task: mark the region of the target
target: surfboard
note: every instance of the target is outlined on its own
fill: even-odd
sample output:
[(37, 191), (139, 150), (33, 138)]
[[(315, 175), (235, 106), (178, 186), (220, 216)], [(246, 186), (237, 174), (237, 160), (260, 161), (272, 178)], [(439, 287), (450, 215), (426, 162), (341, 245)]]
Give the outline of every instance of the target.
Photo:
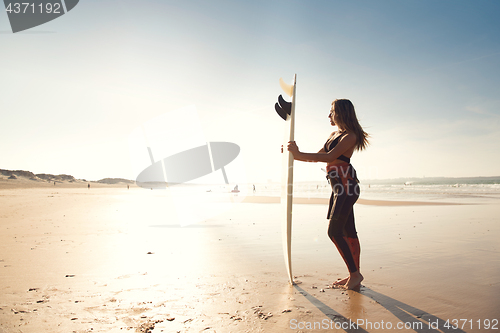
[(293, 156), (286, 148), (289, 141), (294, 141), (295, 104), (296, 96), (296, 75), (295, 73), (292, 85), (286, 84), (280, 77), (280, 85), (283, 90), (288, 96), (292, 97), (291, 103), (285, 101), (280, 94), (278, 101), (275, 106), (277, 113), (286, 121), (285, 128), (285, 136), (283, 144), (283, 153), (281, 191), (281, 202), (283, 218), (282, 226), (283, 246), (286, 268), (290, 283), (294, 285), (292, 272), (291, 251), (292, 221), (293, 187), (293, 164), (294, 160)]

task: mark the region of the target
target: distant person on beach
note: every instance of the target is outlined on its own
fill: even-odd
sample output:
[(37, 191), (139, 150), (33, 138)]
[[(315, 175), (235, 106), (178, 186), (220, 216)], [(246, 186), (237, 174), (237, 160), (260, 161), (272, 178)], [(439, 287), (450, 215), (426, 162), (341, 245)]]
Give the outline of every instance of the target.
[(90, 183), (88, 183), (88, 189), (90, 189)]
[(327, 178), (332, 188), (327, 218), (329, 219), (328, 236), (336, 246), (349, 271), (349, 276), (333, 283), (333, 287), (342, 287), (348, 289), (353, 289), (359, 286), (364, 277), (360, 272), (360, 245), (355, 226), (353, 206), (359, 197), (360, 191), (359, 183), (355, 170), (350, 163), (350, 158), (355, 150), (362, 150), (367, 148), (369, 135), (363, 130), (357, 119), (354, 107), (350, 100), (338, 99), (332, 102), (331, 110), (328, 117), (332, 126), (337, 126), (338, 130), (332, 133), (322, 149), (315, 153), (301, 153), (294, 140), (288, 143), (288, 149), (293, 155), (296, 160), (308, 162), (327, 162)]

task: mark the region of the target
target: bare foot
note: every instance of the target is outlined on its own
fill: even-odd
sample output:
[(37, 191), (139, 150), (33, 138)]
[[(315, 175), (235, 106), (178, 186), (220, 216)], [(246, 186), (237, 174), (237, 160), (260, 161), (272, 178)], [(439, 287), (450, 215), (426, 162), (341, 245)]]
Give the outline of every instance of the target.
[(336, 287), (345, 285), (349, 279), (349, 275), (348, 277), (346, 277), (342, 279), (336, 280), (338, 281), (333, 282), (332, 287)]
[(345, 289), (351, 290), (356, 288), (359, 287), (364, 278), (359, 271), (358, 271), (351, 273), (347, 282), (344, 286)]

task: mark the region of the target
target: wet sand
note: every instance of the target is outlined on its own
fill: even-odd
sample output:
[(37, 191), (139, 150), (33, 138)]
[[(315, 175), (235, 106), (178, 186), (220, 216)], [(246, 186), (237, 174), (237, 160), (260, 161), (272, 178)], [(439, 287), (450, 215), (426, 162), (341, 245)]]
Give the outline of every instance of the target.
[[(500, 234), (500, 205), (460, 205), (417, 203), (403, 205), (386, 202), (360, 201), (355, 207), (358, 232), (362, 246), (361, 271), (366, 278), (360, 291), (346, 291), (327, 288), (333, 281), (346, 275), (346, 269), (337, 251), (326, 235), (326, 199), (295, 201), (292, 257), (297, 286), (288, 285), (282, 250), (280, 208), (275, 198), (249, 197), (219, 214), (183, 228), (173, 216), (174, 204), (158, 191), (102, 186), (98, 188), (24, 188), (0, 189), (0, 332), (316, 332), (386, 332), (388, 322), (395, 328), (399, 322), (423, 323), (423, 332), (438, 332), (428, 329), (428, 322), (439, 321), (440, 329), (447, 333), (443, 320), (467, 319), (463, 329), (454, 331), (481, 332), (486, 320), (500, 320), (500, 252), (498, 241)], [(356, 330), (336, 328), (349, 321), (366, 322)]]
[[(436, 206), (449, 205), (459, 205), (464, 203), (437, 202), (433, 201), (412, 201), (378, 200), (358, 198), (357, 204), (363, 205), (386, 206), (431, 206), (438, 205)], [(248, 196), (242, 201), (248, 203), (280, 203), (281, 199), (279, 197), (263, 196)], [(310, 198), (293, 197), (293, 204), (311, 204), (328, 205), (329, 201), (329, 198), (320, 198), (308, 197)]]

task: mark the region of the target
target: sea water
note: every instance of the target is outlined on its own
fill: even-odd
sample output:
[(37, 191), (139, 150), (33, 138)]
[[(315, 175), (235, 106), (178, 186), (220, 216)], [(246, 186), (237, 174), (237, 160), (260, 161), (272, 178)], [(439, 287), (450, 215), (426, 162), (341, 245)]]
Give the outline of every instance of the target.
[[(491, 204), (500, 203), (500, 177), (475, 177), (471, 178), (420, 178), (377, 180), (360, 180), (360, 198), (370, 200), (411, 201), (422, 201), (478, 204), (485, 203)], [(221, 195), (225, 198), (228, 192), (232, 194), (231, 202), (240, 202), (248, 196), (281, 197), (281, 182), (268, 182), (266, 183), (228, 184), (187, 184), (172, 186), (175, 190), (171, 195), (176, 197), (180, 195), (193, 199), (193, 195), (206, 197), (211, 200)], [(322, 181), (307, 181), (295, 182), (293, 186), (293, 197), (308, 198), (329, 198), (331, 194), (331, 188), (326, 179)]]
[[(500, 177), (474, 177), (472, 178), (421, 178), (401, 179), (379, 180), (361, 180), (360, 185), (360, 198), (372, 200), (422, 201), (434, 201), (470, 203), (500, 203)], [(294, 196), (306, 198), (328, 198), (331, 193), (331, 186), (325, 181), (298, 182), (294, 184)], [(274, 196), (280, 196), (281, 190), (281, 183), (262, 183), (260, 184), (250, 184), (244, 185), (247, 195)], [(253, 190), (253, 185), (255, 185), (255, 193)]]

